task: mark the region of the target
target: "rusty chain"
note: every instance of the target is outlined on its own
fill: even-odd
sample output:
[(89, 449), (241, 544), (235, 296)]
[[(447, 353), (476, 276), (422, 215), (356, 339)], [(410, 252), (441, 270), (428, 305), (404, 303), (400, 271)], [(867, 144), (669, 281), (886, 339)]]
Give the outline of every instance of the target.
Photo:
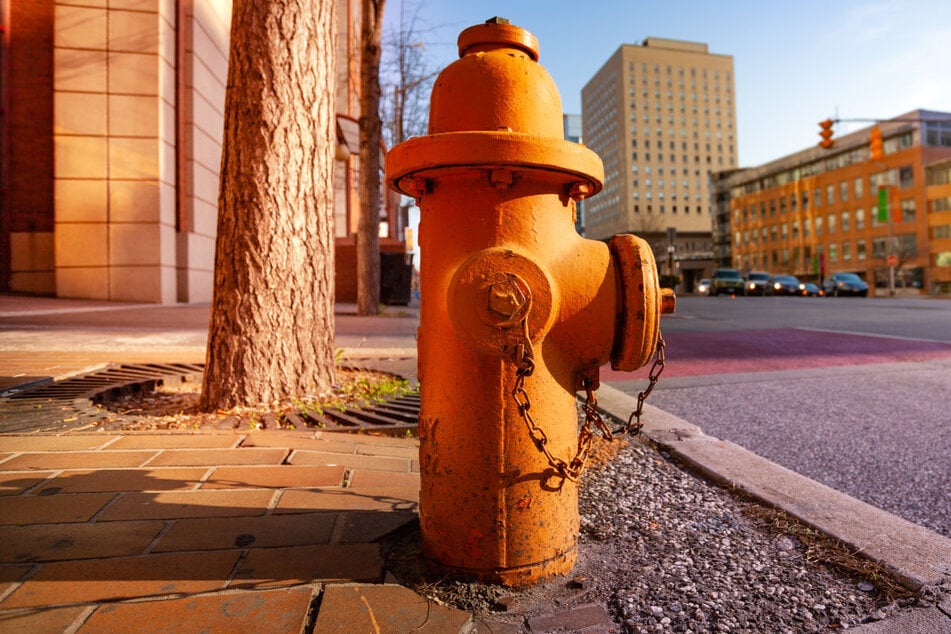
[(639, 434), (643, 426), (641, 419), (644, 403), (655, 387), (664, 369), (666, 361), (665, 348), (665, 343), (662, 336), (658, 333), (658, 340), (655, 355), (655, 359), (649, 372), (649, 383), (647, 388), (638, 394), (637, 399), (637, 408), (630, 416), (625, 426), (621, 429), (622, 433), (628, 433), (632, 435)]
[(526, 378), (532, 375), (535, 369), (534, 352), (528, 330), (528, 315), (522, 319), (522, 339), (515, 347), (516, 378), (511, 394), (520, 414), (526, 425), (530, 438), (540, 452), (544, 454), (552, 468), (563, 478), (576, 482), (584, 471), (594, 436), (592, 426), (598, 429), (606, 440), (613, 441), (615, 433), (629, 433), (636, 436), (644, 425), (640, 421), (644, 403), (658, 381), (665, 364), (664, 342), (662, 337), (658, 338), (655, 361), (650, 370), (648, 387), (638, 395), (637, 409), (632, 413), (626, 426), (612, 431), (604, 421), (598, 409), (598, 402), (594, 393), (593, 382), (588, 378), (582, 382), (587, 395), (581, 408), (586, 418), (579, 431), (576, 455), (568, 462), (554, 455), (548, 447), (548, 436), (535, 421), (531, 411), (531, 401), (524, 386)]

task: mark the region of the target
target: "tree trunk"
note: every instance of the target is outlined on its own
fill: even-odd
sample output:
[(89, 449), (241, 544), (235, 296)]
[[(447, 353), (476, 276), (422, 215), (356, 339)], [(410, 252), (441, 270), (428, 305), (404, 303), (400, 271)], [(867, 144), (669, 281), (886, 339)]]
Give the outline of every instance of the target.
[(357, 253), (357, 315), (374, 315), (379, 312), (380, 290), (380, 246), (379, 235), (381, 204), (381, 154), (382, 124), (380, 114), (380, 90), (379, 72), (382, 47), (382, 28), (385, 0), (363, 0), (361, 19), (361, 49), (360, 148), (360, 182), (361, 202), (356, 241)]
[(266, 405), (327, 391), (335, 380), (334, 336), (333, 179), (335, 132), (335, 0), (235, 0), (233, 7), (217, 232), (214, 294), (201, 405), (204, 410)]

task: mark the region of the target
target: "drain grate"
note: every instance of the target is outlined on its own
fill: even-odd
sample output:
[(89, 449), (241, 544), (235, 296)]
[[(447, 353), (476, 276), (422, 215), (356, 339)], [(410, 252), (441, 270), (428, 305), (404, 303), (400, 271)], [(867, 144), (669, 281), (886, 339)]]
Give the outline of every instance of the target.
[[(66, 431), (86, 428), (106, 419), (113, 421), (117, 419), (136, 420), (135, 415), (119, 414), (105, 409), (100, 405), (124, 395), (152, 391), (159, 385), (201, 381), (204, 364), (134, 364), (110, 366), (103, 370), (51, 383), (39, 381), (6, 389), (0, 396), (0, 433), (21, 433)], [(268, 428), (323, 428), (341, 431), (373, 431), (393, 434), (412, 432), (417, 426), (420, 403), (418, 394), (410, 394), (365, 407), (289, 413), (266, 413), (259, 417), (232, 417), (224, 426), (232, 428), (246, 428), (256, 420)]]
[(110, 366), (100, 371), (38, 386), (28, 384), (6, 390), (0, 400), (0, 433), (19, 433), (64, 431), (84, 427), (108, 417), (112, 414), (96, 405), (106, 399), (118, 394), (154, 389), (156, 385), (169, 381), (181, 382), (200, 379), (204, 364), (177, 364), (142, 364)]

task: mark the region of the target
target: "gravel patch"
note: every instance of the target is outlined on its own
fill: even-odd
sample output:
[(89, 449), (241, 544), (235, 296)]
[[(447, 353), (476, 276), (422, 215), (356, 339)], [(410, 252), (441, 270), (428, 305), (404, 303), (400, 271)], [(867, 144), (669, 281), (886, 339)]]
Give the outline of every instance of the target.
[(581, 526), (578, 561), (569, 579), (558, 577), (525, 591), (449, 578), (421, 560), (418, 529), (403, 534), (387, 547), (387, 569), (402, 583), (436, 601), (470, 611), (490, 630), (503, 626), (519, 632), (556, 631), (531, 629), (547, 615), (573, 615), (583, 606), (603, 605), (612, 621), (592, 631), (639, 632), (816, 632), (831, 629), (845, 629), (887, 618), (905, 610), (935, 605), (944, 594), (935, 588), (916, 597), (904, 591), (869, 563), (837, 550), (836, 545), (786, 517), (744, 499), (684, 471), (644, 440), (613, 442), (616, 455), (588, 469), (583, 477), (580, 502)]

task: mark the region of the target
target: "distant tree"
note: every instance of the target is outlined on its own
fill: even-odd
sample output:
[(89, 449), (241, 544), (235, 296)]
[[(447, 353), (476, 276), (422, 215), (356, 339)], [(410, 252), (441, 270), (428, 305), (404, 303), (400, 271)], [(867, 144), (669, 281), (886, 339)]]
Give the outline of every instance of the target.
[(379, 313), (380, 289), (380, 247), (379, 234), (382, 203), (381, 155), (382, 147), (382, 123), (380, 115), (380, 64), (382, 45), (383, 16), (385, 0), (362, 0), (360, 74), (361, 91), (360, 100), (360, 172), (359, 177), (361, 200), (356, 239), (357, 271), (357, 315), (374, 315)]
[(233, 5), (217, 234), (214, 293), (201, 405), (205, 410), (267, 404), (325, 391), (335, 382), (334, 335), (333, 184), (335, 133), (335, 0), (234, 0)]
[(427, 56), (428, 48), (425, 40), (434, 36), (434, 29), (427, 28), (421, 21), (419, 13), (423, 5), (421, 2), (409, 8), (402, 2), (400, 6), (400, 16), (397, 28), (384, 36), (382, 71), (383, 98), (381, 110), (384, 123), (384, 133), (388, 146), (392, 147), (409, 138), (426, 134), (428, 122), (429, 99), (433, 80), (439, 72), (431, 66)]

